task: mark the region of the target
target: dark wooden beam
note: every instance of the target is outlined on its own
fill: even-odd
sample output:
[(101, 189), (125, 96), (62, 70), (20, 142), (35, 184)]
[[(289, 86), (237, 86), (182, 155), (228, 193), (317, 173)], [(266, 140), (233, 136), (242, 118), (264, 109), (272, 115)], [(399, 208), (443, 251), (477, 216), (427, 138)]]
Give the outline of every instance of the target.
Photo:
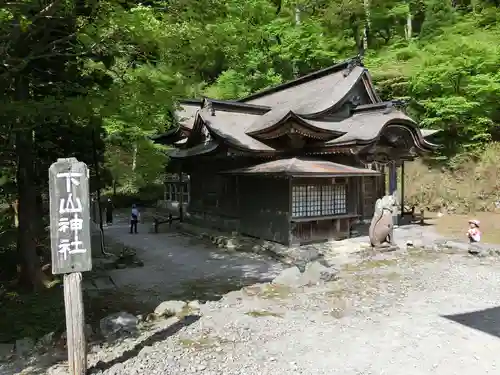
[(183, 176), (182, 163), (179, 167), (179, 178), (178, 187), (179, 185), (178, 191), (180, 191), (179, 204), (179, 221), (183, 223), (183, 217), (184, 191)]

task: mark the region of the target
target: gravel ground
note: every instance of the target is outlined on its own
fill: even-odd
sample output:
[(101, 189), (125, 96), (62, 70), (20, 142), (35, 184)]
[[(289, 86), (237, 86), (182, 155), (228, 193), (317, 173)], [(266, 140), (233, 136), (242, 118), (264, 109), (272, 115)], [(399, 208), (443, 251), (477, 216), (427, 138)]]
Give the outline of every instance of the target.
[(115, 225), (105, 228), (105, 236), (112, 241), (136, 249), (138, 258), (144, 263), (143, 267), (112, 270), (108, 272), (115, 284), (108, 283), (99, 285), (99, 290), (119, 288), (121, 290), (126, 290), (128, 295), (152, 309), (164, 300), (180, 298), (190, 298), (212, 299), (242, 286), (270, 280), (278, 274), (283, 269), (283, 265), (266, 257), (248, 253), (227, 252), (205, 243), (193, 237), (173, 232), (156, 234), (150, 233), (151, 223), (145, 224), (139, 224), (139, 234), (129, 234), (126, 219), (118, 217), (115, 221)]
[[(338, 374), (346, 375), (371, 374), (399, 375), (403, 372), (410, 374), (488, 374), (496, 372), (500, 345), (500, 294), (498, 290), (500, 271), (496, 258), (475, 258), (460, 250), (439, 251), (410, 249), (406, 251), (381, 254), (366, 253), (342, 258), (339, 281), (295, 289), (267, 284), (254, 285), (227, 294), (221, 300), (202, 304), (199, 319), (186, 318), (184, 326), (174, 318), (160, 322), (139, 337), (127, 339), (100, 348), (95, 346), (89, 356), (90, 375), (179, 374), (221, 375)], [(268, 260), (241, 254), (231, 259), (211, 249), (186, 249), (185, 238), (162, 244), (160, 235), (143, 234), (124, 238), (149, 250), (156, 262), (170, 260), (177, 270), (163, 276), (169, 280), (182, 275), (186, 278), (196, 279), (201, 276), (237, 274), (273, 275), (282, 267)], [(417, 237), (438, 239), (431, 229), (401, 229), (399, 240)], [(146, 270), (156, 286), (161, 284), (160, 274), (168, 272), (160, 263)], [(57, 375), (65, 373), (64, 367), (54, 367), (47, 371), (31, 373)], [(140, 274), (127, 278), (131, 285), (139, 280)], [(160, 257), (158, 250), (160, 245), (166, 255)], [(107, 231), (119, 231), (121, 227), (117, 226)], [(164, 291), (172, 290), (163, 285)], [(147, 280), (140, 285), (148, 286)]]
[(202, 306), (202, 318), (171, 337), (142, 348), (136, 356), (97, 373), (109, 375), (156, 374), (249, 374), (395, 374), (488, 374), (497, 371), (498, 353), (500, 349), (500, 296), (497, 291), (500, 280), (500, 273), (494, 260), (481, 260), (461, 254), (443, 254), (416, 251), (408, 253), (365, 259), (358, 263), (344, 266), (340, 281), (297, 290), (261, 285), (231, 293), (218, 302), (210, 302)]

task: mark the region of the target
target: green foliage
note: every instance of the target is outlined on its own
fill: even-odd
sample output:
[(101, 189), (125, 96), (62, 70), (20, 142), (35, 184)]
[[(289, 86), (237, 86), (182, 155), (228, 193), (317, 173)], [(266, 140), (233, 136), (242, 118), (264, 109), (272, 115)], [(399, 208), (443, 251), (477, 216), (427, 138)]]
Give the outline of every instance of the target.
[(483, 145), (497, 137), (497, 129), (500, 113), (500, 106), (496, 98), (499, 92), (498, 69), (500, 65), (500, 47), (498, 42), (500, 35), (500, 27), (491, 27), (486, 30), (475, 28), (477, 17), (468, 15), (455, 25), (443, 28), (441, 37), (429, 43), (412, 44), (403, 48), (397, 46), (381, 52), (369, 63), (373, 68), (376, 81), (380, 86), (384, 95), (406, 96), (413, 99), (410, 110), (421, 122), (424, 127), (443, 129), (441, 140), (446, 147), (441, 151), (452, 157), (458, 152), (469, 152), (480, 151)]
[(0, 342), (6, 342), (11, 343), (18, 339), (25, 337), (36, 339), (50, 332), (63, 332), (65, 329), (65, 319), (63, 289), (57, 286), (40, 293), (26, 294), (19, 294), (13, 291), (6, 291), (0, 301), (0, 310), (4, 316), (9, 318), (0, 320)]
[[(329, 65), (339, 60), (355, 54), (363, 41), (366, 27), (368, 46), (365, 62), (371, 71), (383, 98), (411, 98), (409, 112), (425, 127), (443, 129), (438, 141), (445, 146), (441, 151), (448, 160), (460, 152), (473, 153), (480, 152), (484, 144), (498, 138), (500, 133), (497, 129), (500, 118), (500, 108), (498, 102), (498, 67), (500, 63), (500, 27), (498, 23), (500, 12), (496, 3), (488, 2), (421, 0), (404, 1), (392, 0), (335, 0), (329, 1), (280, 2), (280, 13), (272, 18), (259, 12), (254, 14), (254, 30), (233, 29), (245, 47), (245, 51), (237, 50), (236, 43), (224, 37), (219, 44), (210, 42), (211, 49), (224, 43), (224, 53), (219, 65), (223, 69), (215, 80), (202, 90), (206, 96), (227, 99), (239, 98), (264, 88)], [(204, 30), (214, 30), (230, 21), (234, 26), (236, 14), (232, 13), (220, 18), (215, 17), (204, 21)], [(212, 58), (206, 46), (204, 54), (205, 59), (214, 62)], [(195, 28), (202, 25), (190, 25)]]
[(421, 29), (420, 36), (423, 38), (435, 37), (441, 33), (443, 27), (451, 24), (455, 21), (456, 14), (450, 1), (434, 0), (427, 0), (425, 6), (425, 18)]

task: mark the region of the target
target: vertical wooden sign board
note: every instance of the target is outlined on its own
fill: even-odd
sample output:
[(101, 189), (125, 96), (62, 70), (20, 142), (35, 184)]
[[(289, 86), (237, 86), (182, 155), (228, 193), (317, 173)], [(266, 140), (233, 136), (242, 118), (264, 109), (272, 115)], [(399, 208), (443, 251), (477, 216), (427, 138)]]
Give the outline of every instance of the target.
[(53, 274), (64, 274), (64, 296), (66, 319), (68, 357), (69, 371), (70, 375), (85, 375), (87, 368), (86, 346), (83, 302), (82, 291), (82, 272), (90, 271), (92, 267), (91, 254), (90, 217), (88, 176), (88, 169), (85, 163), (78, 161), (76, 158), (59, 159), (49, 167), (50, 217), (52, 268)]

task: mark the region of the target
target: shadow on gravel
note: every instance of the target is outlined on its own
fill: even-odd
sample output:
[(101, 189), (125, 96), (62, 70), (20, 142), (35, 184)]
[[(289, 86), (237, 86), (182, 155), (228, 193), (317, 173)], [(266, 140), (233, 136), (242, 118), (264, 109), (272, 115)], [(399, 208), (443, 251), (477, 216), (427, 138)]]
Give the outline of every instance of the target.
[(169, 337), (174, 335), (183, 328), (188, 326), (194, 323), (200, 319), (200, 316), (192, 315), (188, 315), (181, 320), (162, 331), (156, 333), (147, 339), (139, 343), (133, 348), (124, 352), (122, 355), (109, 362), (104, 362), (100, 361), (96, 363), (96, 365), (87, 370), (87, 375), (95, 374), (109, 369), (115, 365), (122, 363), (138, 355), (143, 348), (154, 345), (157, 342), (163, 341)]
[(496, 337), (500, 338), (500, 306), (492, 308), (465, 313), (452, 315), (446, 315), (441, 317), (443, 317), (471, 328), (478, 330)]

